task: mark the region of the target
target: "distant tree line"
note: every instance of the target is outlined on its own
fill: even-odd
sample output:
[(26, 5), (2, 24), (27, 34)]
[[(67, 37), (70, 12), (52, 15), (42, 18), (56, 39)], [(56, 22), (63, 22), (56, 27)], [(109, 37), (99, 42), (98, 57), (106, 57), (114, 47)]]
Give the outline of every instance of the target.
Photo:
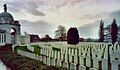
[[(75, 27), (71, 27), (70, 30), (69, 28), (67, 32), (66, 29), (64, 26), (60, 25), (58, 27), (56, 31), (55, 32), (55, 38), (53, 39), (48, 35), (49, 34), (45, 35), (45, 37), (41, 38), (40, 41), (46, 41), (44, 42), (55, 41), (67, 41), (68, 44), (72, 44), (75, 45), (79, 43), (80, 42), (104, 42), (104, 36), (105, 38), (104, 29), (104, 23), (101, 19), (99, 29), (99, 39), (98, 40), (89, 38), (88, 39), (80, 38), (79, 39), (79, 34), (77, 28)], [(113, 22), (111, 23), (110, 30), (110, 35), (112, 43), (113, 44), (117, 41), (118, 27), (116, 23), (116, 19), (113, 19)]]
[(55, 32), (55, 38), (53, 39), (47, 34), (48, 35), (44, 35), (46, 36), (42, 38), (39, 40), (44, 42), (55, 41), (67, 41), (68, 44), (72, 44), (75, 45), (79, 43), (79, 41), (83, 41), (84, 39), (83, 38), (79, 38), (79, 34), (77, 28), (75, 27), (70, 28), (68, 31), (69, 32), (66, 32), (66, 28), (64, 26), (60, 25), (59, 25), (57, 30)]

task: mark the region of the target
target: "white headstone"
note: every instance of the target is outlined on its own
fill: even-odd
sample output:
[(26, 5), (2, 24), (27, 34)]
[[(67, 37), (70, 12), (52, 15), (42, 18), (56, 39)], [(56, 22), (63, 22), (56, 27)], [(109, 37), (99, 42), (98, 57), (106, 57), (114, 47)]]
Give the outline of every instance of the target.
[(40, 50), (40, 54), (42, 54), (42, 47)]
[(108, 59), (108, 53), (106, 51), (104, 54), (104, 59)]
[(69, 47), (68, 51), (70, 55), (71, 52), (71, 49)]
[(62, 66), (62, 61), (61, 60), (57, 60), (57, 66)]
[(49, 49), (45, 49), (48, 50), (46, 52), (48, 57), (49, 55)]
[(86, 65), (87, 67), (91, 67), (91, 62), (90, 57), (86, 56)]
[(50, 65), (50, 58), (47, 58), (47, 65)]
[(80, 65), (84, 65), (84, 57), (82, 56), (80, 56), (80, 63), (79, 61)]
[(74, 63), (77, 64), (78, 64), (78, 56), (76, 55), (74, 55)]
[(99, 60), (97, 58), (93, 58), (93, 67), (97, 69), (99, 69)]
[(70, 63), (70, 70), (77, 70), (76, 65), (75, 63)]
[(54, 51), (52, 51), (52, 58), (54, 58)]
[(52, 54), (50, 50), (49, 49), (48, 57), (51, 57)]
[(47, 51), (46, 47), (45, 49), (44, 47), (44, 55), (47, 55), (46, 51), (47, 53)]
[(61, 52), (61, 60), (64, 60), (64, 53)]
[(57, 51), (55, 51), (54, 54), (54, 58), (57, 59)]
[(43, 55), (45, 55), (46, 51), (45, 52), (45, 48), (43, 48)]
[(60, 59), (61, 55), (60, 57), (60, 52), (58, 52), (58, 56), (57, 59), (60, 60), (61, 58)]
[(68, 61), (68, 54), (65, 54), (65, 61)]
[(74, 49), (72, 49), (72, 54), (74, 54)]
[(69, 55), (69, 62), (72, 62), (72, 56), (74, 55), (70, 54)]
[(112, 70), (118, 70), (118, 61), (116, 60), (112, 60), (112, 64), (111, 62), (112, 65), (111, 66)]
[(106, 59), (102, 59), (102, 70), (108, 70), (108, 60)]
[(63, 67), (67, 68), (68, 70), (68, 62), (66, 61), (63, 62)]
[(39, 58), (39, 56), (37, 54), (35, 58), (36, 58), (37, 61)]
[(42, 59), (45, 65), (47, 63), (46, 60), (46, 56), (43, 56)]
[(75, 55), (77, 55), (77, 51), (79, 50), (75, 49)]
[(56, 59), (52, 58), (51, 60), (50, 58), (51, 65), (55, 66), (56, 64)]
[(86, 67), (82, 65), (80, 65), (79, 68), (79, 70), (86, 70)]

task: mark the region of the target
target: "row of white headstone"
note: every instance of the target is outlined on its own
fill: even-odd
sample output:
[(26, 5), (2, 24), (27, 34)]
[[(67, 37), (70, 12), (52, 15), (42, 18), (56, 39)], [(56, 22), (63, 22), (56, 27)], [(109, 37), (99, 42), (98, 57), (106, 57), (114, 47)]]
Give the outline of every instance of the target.
[[(80, 51), (78, 52), (83, 54), (82, 55), (80, 54), (79, 54), (81, 66), (82, 65), (84, 64), (84, 58), (86, 58), (86, 66), (90, 67), (91, 66), (90, 63), (91, 65), (90, 55), (90, 47), (93, 47), (91, 49), (92, 49), (91, 53), (92, 51), (93, 66), (94, 68), (98, 69), (99, 65), (99, 63), (97, 62), (102, 61), (102, 68), (106, 70), (108, 66), (108, 46), (105, 44), (101, 45), (103, 46), (99, 45), (87, 45), (89, 44), (81, 46), (77, 49), (71, 49), (65, 48), (61, 48), (61, 53), (60, 51), (57, 55), (57, 52), (55, 51), (50, 51), (52, 52), (56, 55), (51, 57), (54, 58), (58, 57), (56, 56), (61, 54), (63, 55), (61, 55), (61, 57), (62, 59), (66, 61), (70, 62), (72, 62), (76, 64), (78, 63), (77, 59), (78, 53), (76, 52)], [(112, 51), (113, 53), (114, 51), (114, 54), (111, 54), (111, 51), (110, 52), (110, 56), (111, 58), (110, 57), (111, 61), (113, 67), (114, 65), (118, 66), (120, 63), (119, 62), (120, 48), (119, 50), (120, 46), (112, 46), (111, 44), (109, 51), (110, 50), (112, 49), (110, 48), (114, 48)], [(44, 49), (42, 54), (41, 52), (41, 54), (45, 55), (49, 55), (51, 53), (47, 54), (45, 53), (45, 54), (43, 53), (45, 52), (46, 52), (47, 48), (45, 51)], [(112, 63), (116, 61), (115, 58), (119, 58), (118, 59), (116, 64), (114, 63)], [(62, 56), (65, 56), (65, 58), (66, 59), (63, 59), (64, 57), (63, 58)], [(114, 58), (113, 60), (112, 57), (113, 59), (113, 55), (115, 55)], [(74, 56), (75, 56), (74, 59), (71, 58)], [(67, 57), (69, 56), (67, 55), (72, 56), (70, 57)], [(72, 60), (76, 60), (74, 62)], [(118, 48), (117, 50), (116, 47)], [(68, 58), (69, 58), (69, 61), (68, 60)], [(87, 57), (86, 55), (87, 53)], [(103, 55), (103, 59), (102, 57)]]
[[(42, 55), (39, 55), (39, 56), (32, 53), (27, 52), (20, 50), (16, 51), (19, 52), (17, 53), (23, 56), (29, 57), (36, 60), (43, 61), (44, 63), (44, 64), (56, 66), (61, 66), (67, 68), (68, 68), (69, 64), (70, 65), (70, 68), (68, 69), (72, 70), (76, 70), (76, 64), (72, 63), (70, 64), (67, 63), (69, 62), (59, 60), (52, 58), (47, 57)], [(79, 67), (82, 68), (80, 67), (84, 68), (86, 67), (83, 66)], [(85, 70), (87, 69), (83, 69)]]
[[(69, 54), (62, 52), (53, 51), (46, 49), (41, 49), (41, 53), (39, 54), (45, 55), (51, 58), (57, 59), (58, 60), (65, 61), (65, 63), (72, 63), (78, 65), (76, 64), (80, 64), (80, 67), (82, 65), (83, 67), (85, 63), (87, 67), (91, 67), (91, 60), (89, 56), (79, 55), (80, 56), (72, 54), (69, 53)], [(98, 64), (99, 60), (100, 59), (94, 58), (93, 61), (93, 67), (97, 69), (99, 68), (99, 62)], [(86, 62), (84, 62), (84, 60), (86, 57)], [(63, 66), (65, 66), (64, 64)]]
[[(57, 65), (57, 66), (63, 66), (63, 67), (66, 67), (67, 69), (70, 69), (70, 70), (77, 70), (77, 64), (76, 63), (70, 63), (66, 61), (59, 60), (54, 58), (50, 58), (50, 57), (42, 56), (42, 55), (39, 56), (32, 53), (29, 53), (29, 52), (25, 52), (26, 51), (18, 50), (18, 54), (22, 55), (22, 56), (30, 57), (31, 58), (36, 60), (43, 61), (44, 63), (48, 65), (53, 65), (53, 66), (56, 66)], [(79, 67), (78, 67), (79, 70), (86, 70), (86, 67), (84, 66), (84, 58), (81, 58), (81, 61)], [(94, 61), (94, 67), (99, 67), (99, 65), (97, 63), (98, 63), (97, 60), (96, 61)], [(94, 70), (97, 70), (97, 68), (90, 68), (92, 70), (94, 69)], [(91, 61), (88, 59), (89, 60), (87, 64)], [(103, 63), (104, 64), (105, 62)], [(105, 70), (107, 70), (105, 69)], [(97, 62), (97, 63), (96, 62)], [(107, 64), (107, 63), (106, 63)], [(97, 64), (97, 65), (96, 65)], [(86, 65), (87, 66), (87, 65)]]
[[(54, 47), (58, 46), (57, 48), (61, 49), (61, 51), (57, 52), (59, 51), (56, 51), (52, 50), (48, 45), (48, 48), (44, 45), (42, 45), (42, 49), (40, 50), (40, 54), (42, 54), (41, 58), (42, 57), (43, 58), (44, 57), (43, 61), (44, 63), (48, 63), (48, 65), (58, 65), (56, 64), (55, 63), (55, 62), (60, 64), (58, 64), (59, 66), (63, 65), (61, 66), (66, 67), (70, 69), (74, 68), (73, 69), (75, 70), (76, 68), (82, 70), (80, 69), (83, 68), (83, 70), (85, 70), (87, 65), (87, 67), (90, 67), (92, 66), (92, 68), (88, 68), (91, 70), (95, 69), (99, 69), (99, 61), (101, 61), (102, 65), (101, 63), (102, 67), (102, 70), (108, 70), (108, 44), (95, 44), (97, 43), (91, 44), (92, 43), (88, 44), (84, 43), (82, 44), (76, 45), (77, 48), (74, 48), (70, 49), (72, 48), (67, 46), (61, 45), (59, 48), (59, 45), (52, 45), (52, 47), (56, 46)], [(112, 66), (111, 65), (112, 70), (118, 70), (118, 66), (120, 63), (119, 56), (120, 58), (119, 54), (120, 56), (119, 52), (120, 54), (120, 46), (116, 45), (112, 46), (112, 44), (109, 49), (110, 55), (110, 59)], [(91, 64), (92, 60), (91, 62), (91, 57), (93, 61), (93, 66)], [(90, 56), (90, 51), (93, 54), (91, 55)], [(36, 59), (35, 55), (36, 56), (35, 54), (33, 58)], [(116, 57), (119, 60), (115, 60)], [(77, 67), (76, 65), (79, 64), (78, 68)], [(86, 59), (85, 63), (84, 60), (84, 59)], [(73, 47), (75, 47), (74, 45)], [(44, 47), (45, 46), (45, 49)]]

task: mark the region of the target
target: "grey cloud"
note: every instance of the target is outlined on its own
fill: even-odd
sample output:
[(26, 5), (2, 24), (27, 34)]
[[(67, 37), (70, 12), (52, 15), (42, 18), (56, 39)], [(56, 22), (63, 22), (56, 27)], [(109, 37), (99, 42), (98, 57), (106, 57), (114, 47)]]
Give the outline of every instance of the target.
[(31, 8), (26, 10), (28, 11), (26, 12), (29, 12), (36, 16), (45, 16), (46, 14), (35, 9), (36, 8)]
[(20, 20), (20, 23), (22, 26), (21, 30), (22, 28), (22, 35), (24, 32), (25, 31), (31, 34), (35, 34), (42, 35), (49, 34), (51, 36), (55, 35), (54, 34), (54, 29), (57, 27), (55, 25), (49, 24), (47, 24), (49, 23), (41, 20), (36, 22), (33, 22), (25, 20)]
[(28, 11), (30, 13), (36, 16), (45, 16), (46, 14), (38, 10), (38, 7), (41, 6), (45, 5), (46, 4), (42, 1), (32, 0), (28, 1), (30, 0), (23, 0), (25, 1), (19, 0), (14, 0), (16, 1), (12, 0), (14, 1), (5, 1), (5, 3), (6, 3), (10, 6), (9, 9), (14, 12), (18, 12), (24, 9)]
[(83, 27), (78, 27), (78, 29), (81, 37), (82, 35), (83, 39), (84, 37), (87, 38), (91, 37), (92, 38), (97, 38), (98, 36), (97, 37), (98, 33), (98, 30), (100, 21), (95, 21), (95, 22), (88, 24), (81, 26)]
[[(76, 3), (85, 2), (86, 0), (52, 0), (52, 1), (51, 0), (44, 0), (45, 3), (47, 3), (47, 5), (49, 5), (57, 8), (65, 7), (66, 5), (75, 5)], [(87, 0), (87, 1), (89, 1)]]
[(108, 14), (110, 16), (105, 20), (107, 24), (111, 24), (113, 20), (113, 18), (116, 18), (117, 23), (120, 27), (120, 8), (119, 10), (112, 12)]
[[(83, 26), (78, 28), (79, 30), (80, 35), (85, 37), (86, 38), (90, 37), (95, 38), (99, 37), (98, 36), (99, 24), (101, 19), (100, 17), (100, 20), (96, 20), (95, 22), (84, 25)], [(113, 20), (113, 18), (116, 18), (118, 26), (120, 25), (120, 10), (118, 10), (110, 13), (104, 13), (106, 12), (96, 14), (95, 16), (104, 16), (105, 14), (109, 15), (109, 17), (105, 19), (103, 19), (105, 27), (104, 25), (105, 28), (106, 26), (111, 24)], [(90, 16), (91, 17), (90, 15), (86, 15), (86, 16)]]
[(117, 11), (110, 13), (110, 16), (117, 19), (118, 22), (120, 22), (120, 10), (117, 10)]
[(81, 17), (77, 17), (80, 19), (91, 19), (96, 18), (92, 15), (85, 15)]

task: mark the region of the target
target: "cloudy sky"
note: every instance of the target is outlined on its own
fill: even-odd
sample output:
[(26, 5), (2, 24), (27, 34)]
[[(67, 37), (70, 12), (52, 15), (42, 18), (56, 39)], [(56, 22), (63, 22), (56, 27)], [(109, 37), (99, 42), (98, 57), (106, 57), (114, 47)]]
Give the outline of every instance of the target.
[(77, 27), (79, 31), (80, 35), (80, 37), (88, 38), (89, 37), (94, 38), (98, 38), (98, 32), (99, 24), (101, 19), (104, 21), (105, 25), (111, 24), (113, 18), (115, 18), (117, 19), (117, 23), (120, 24), (120, 0), (0, 0), (0, 12), (3, 12), (3, 4), (6, 3), (8, 7), (8, 12), (12, 14), (13, 15), (15, 20), (19, 20), (21, 25), (22, 35), (24, 32), (24, 31), (29, 33), (32, 34), (37, 34), (41, 37), (47, 34), (48, 34), (53, 37), (54, 37), (54, 32), (57, 28), (58, 25), (62, 25), (66, 27), (66, 29), (69, 29), (71, 27)]

